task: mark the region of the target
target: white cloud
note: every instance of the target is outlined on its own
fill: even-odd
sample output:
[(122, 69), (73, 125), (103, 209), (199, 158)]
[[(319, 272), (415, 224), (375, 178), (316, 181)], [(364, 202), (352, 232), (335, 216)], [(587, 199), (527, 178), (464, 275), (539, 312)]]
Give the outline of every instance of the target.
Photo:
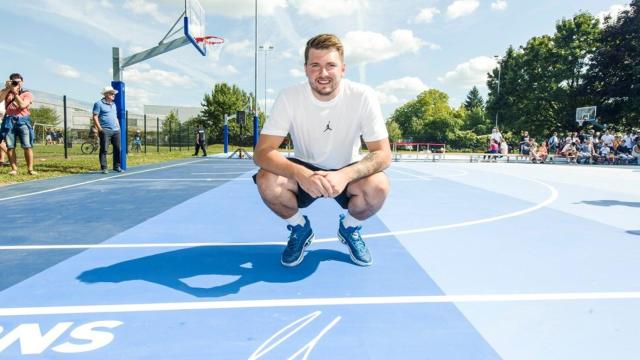
[(244, 40), (240, 41), (232, 42), (234, 41), (225, 42), (224, 48), (224, 52), (236, 56), (242, 57), (253, 58), (254, 54), (253, 43), (248, 40)]
[(135, 83), (149, 85), (159, 85), (167, 87), (179, 86), (182, 87), (188, 87), (192, 83), (190, 77), (176, 73), (157, 69), (153, 69), (150, 65), (144, 63), (140, 63), (125, 69), (123, 77), (125, 81)]
[(436, 15), (440, 13), (438, 9), (434, 7), (429, 7), (431, 8), (427, 8), (421, 9), (417, 16), (414, 19), (415, 23), (430, 23)]
[(59, 75), (69, 78), (79, 78), (80, 76), (80, 72), (72, 66), (63, 64), (59, 64), (54, 68), (54, 72)]
[(388, 38), (382, 34), (368, 31), (354, 31), (347, 33), (343, 40), (345, 51), (346, 62), (352, 65), (363, 63), (371, 63), (378, 62), (393, 58), (405, 53), (417, 53), (421, 47), (426, 46), (432, 47), (438, 45), (427, 43), (413, 35), (413, 31), (401, 29), (393, 31), (390, 38)]
[(604, 24), (604, 20), (606, 16), (611, 16), (612, 20), (615, 21), (621, 12), (625, 10), (630, 10), (630, 5), (625, 5), (615, 4), (617, 5), (612, 5), (609, 9), (601, 12), (597, 14), (597, 16), (600, 20), (601, 24)]
[(337, 16), (346, 16), (358, 13), (369, 7), (368, 0), (326, 0), (322, 1), (314, 0), (290, 0), (293, 6), (298, 7), (298, 13), (302, 15), (308, 15), (317, 18), (329, 18)]
[(502, 11), (506, 10), (508, 5), (506, 0), (498, 0), (492, 3), (491, 4), (491, 9), (495, 11)]
[(55, 74), (63, 77), (75, 79), (80, 77), (80, 72), (75, 68), (69, 65), (63, 64), (58, 63), (50, 59), (45, 59), (45, 63), (47, 68), (48, 68)]
[(147, 2), (146, 0), (126, 0), (123, 5), (123, 8), (130, 11), (135, 14), (148, 15), (155, 20), (160, 23), (168, 24), (172, 23), (172, 18), (169, 17), (161, 13), (158, 9), (158, 4), (154, 3)]
[(447, 14), (449, 18), (454, 19), (460, 17), (469, 15), (473, 13), (479, 6), (479, 0), (457, 0), (448, 6), (447, 10)]
[(296, 68), (292, 68), (294, 69), (290, 69), (289, 72), (290, 75), (295, 78), (305, 77), (306, 76), (304, 71), (301, 70)]
[(421, 79), (416, 77), (403, 77), (403, 78), (391, 80), (385, 82), (375, 88), (376, 91), (381, 104), (395, 104), (405, 102), (410, 98), (412, 98), (424, 91), (430, 89), (427, 85), (423, 83)]
[(126, 94), (127, 109), (132, 113), (144, 113), (144, 105), (152, 104), (154, 103), (153, 99), (157, 94), (151, 92), (145, 89), (135, 87), (127, 86), (125, 90)]
[(486, 86), (487, 74), (494, 69), (497, 65), (496, 59), (490, 57), (482, 56), (471, 59), (464, 63), (457, 65), (455, 69), (446, 73), (443, 77), (438, 78), (439, 82), (446, 83), (462, 88), (469, 88), (473, 86)]
[[(201, 3), (206, 10), (206, 14), (211, 15), (213, 14), (236, 18), (247, 17), (253, 17), (255, 12), (255, 7), (254, 0), (236, 0), (232, 1), (224, 0), (201, 0)], [(258, 12), (260, 16), (272, 16), (277, 10), (287, 8), (287, 0), (258, 0)]]
[(100, 3), (102, 7), (107, 8), (113, 8), (113, 5), (110, 0), (101, 0)]

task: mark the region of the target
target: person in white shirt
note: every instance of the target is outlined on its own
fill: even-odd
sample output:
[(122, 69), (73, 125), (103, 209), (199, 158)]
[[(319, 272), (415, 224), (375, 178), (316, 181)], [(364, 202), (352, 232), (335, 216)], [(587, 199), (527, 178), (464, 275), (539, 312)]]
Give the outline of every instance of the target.
[(490, 140), (495, 140), (496, 143), (499, 144), (504, 140), (498, 128), (496, 127), (495, 126), (492, 130), (492, 133), (490, 137)]
[(604, 135), (602, 135), (601, 140), (602, 144), (609, 147), (613, 146), (613, 140), (615, 139), (614, 135), (610, 134), (609, 130), (606, 130)]
[[(391, 164), (391, 152), (385, 122), (374, 90), (364, 85), (343, 79), (346, 70), (342, 43), (335, 35), (321, 34), (309, 40), (306, 45), (304, 70), (308, 81), (288, 88), (282, 91), (272, 107), (272, 113), (265, 123), (254, 154), (254, 162), (260, 169), (254, 178), (263, 201), (276, 214), (287, 221), (290, 234), (288, 243), (282, 255), (281, 262), (284, 266), (296, 266), (303, 260), (305, 248), (310, 244), (314, 236), (309, 219), (301, 214), (299, 209), (307, 207), (319, 197), (334, 198), (349, 214), (340, 216), (338, 228), (338, 238), (348, 246), (352, 261), (362, 267), (372, 264), (371, 255), (360, 234), (361, 222), (375, 214), (382, 206), (389, 191), (389, 180), (382, 171)], [(294, 158), (287, 159), (277, 150), (287, 135), (291, 135), (294, 147)], [(363, 158), (359, 153), (361, 135), (369, 151)]]

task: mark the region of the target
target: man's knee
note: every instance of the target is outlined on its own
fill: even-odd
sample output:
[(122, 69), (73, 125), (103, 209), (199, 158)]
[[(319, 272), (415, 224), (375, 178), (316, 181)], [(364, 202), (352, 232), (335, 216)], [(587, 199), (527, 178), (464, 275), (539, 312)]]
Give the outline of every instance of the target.
[(279, 176), (261, 169), (260, 169), (256, 175), (256, 184), (259, 192), (263, 198), (270, 198), (277, 197), (282, 191), (283, 186), (278, 181)]
[(383, 173), (377, 173), (359, 181), (350, 189), (353, 195), (360, 195), (364, 196), (365, 200), (369, 202), (375, 202), (384, 201), (389, 193), (390, 185), (387, 176)]

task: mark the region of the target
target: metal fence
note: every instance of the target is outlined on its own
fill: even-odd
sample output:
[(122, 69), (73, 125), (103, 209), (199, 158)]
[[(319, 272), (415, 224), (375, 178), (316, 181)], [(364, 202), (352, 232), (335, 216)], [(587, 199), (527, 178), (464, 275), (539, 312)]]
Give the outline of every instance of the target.
[[(55, 111), (58, 121), (54, 124), (39, 122), (37, 117), (32, 116), (33, 124), (36, 134), (36, 143), (45, 145), (54, 144), (67, 144), (61, 148), (61, 152), (73, 147), (91, 140), (90, 131), (92, 124), (92, 115), (93, 103), (71, 98), (64, 95), (59, 95), (30, 89), (35, 99), (30, 109), (49, 108)], [(127, 112), (127, 128), (123, 130), (127, 133), (127, 148), (131, 150), (134, 136), (139, 132), (141, 140), (141, 147), (135, 151), (170, 151), (174, 148), (188, 147), (193, 146), (195, 128), (180, 123), (177, 129), (163, 128), (163, 123), (166, 119), (166, 115), (152, 114), (142, 114)]]

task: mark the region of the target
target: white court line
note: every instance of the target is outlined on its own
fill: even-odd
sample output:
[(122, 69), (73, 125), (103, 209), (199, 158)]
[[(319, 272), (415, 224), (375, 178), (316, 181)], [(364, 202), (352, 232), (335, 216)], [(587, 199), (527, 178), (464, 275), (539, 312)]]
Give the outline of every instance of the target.
[(631, 300), (640, 300), (640, 292), (581, 292), (579, 293), (546, 293), (512, 294), (464, 295), (393, 296), (367, 297), (311, 298), (303, 299), (297, 298), (287, 299), (219, 301), (128, 304), (99, 305), (59, 306), (5, 308), (0, 308), (0, 316), (22, 316), (45, 315), (110, 313), (148, 312), (171, 311), (230, 309), (246, 309), (288, 307), (367, 305), (427, 304), (440, 303), (485, 303), (508, 302), (561, 301), (574, 301)]
[[(32, 245), (0, 246), (0, 250), (49, 250), (72, 249), (93, 249), (138, 248), (179, 248), (199, 246), (257, 246), (280, 245), (286, 245), (286, 242), (250, 242), (238, 243), (209, 242), (205, 243), (163, 243), (123, 244), (80, 244), (58, 245)], [(487, 223), (506, 219), (523, 215), (540, 209), (549, 205), (555, 201), (558, 196), (558, 192), (554, 187), (539, 180), (510, 175), (511, 176), (534, 182), (542, 185), (550, 191), (550, 196), (542, 202), (528, 208), (521, 210), (497, 216), (458, 223), (413, 229), (409, 230), (394, 231), (362, 235), (363, 238), (373, 238), (421, 233), (450, 229)], [(314, 243), (325, 243), (338, 241), (337, 237), (318, 239), (314, 240)]]
[(18, 195), (4, 198), (0, 198), (0, 202), (4, 201), (36, 195), (42, 194), (75, 187), (116, 178), (138, 174), (170, 168), (180, 166), (196, 163), (205, 160), (196, 160), (192, 161), (155, 168), (143, 170), (132, 172), (125, 172), (125, 173), (113, 176), (102, 177), (98, 179), (91, 180), (73, 184), (63, 186), (35, 192)]

